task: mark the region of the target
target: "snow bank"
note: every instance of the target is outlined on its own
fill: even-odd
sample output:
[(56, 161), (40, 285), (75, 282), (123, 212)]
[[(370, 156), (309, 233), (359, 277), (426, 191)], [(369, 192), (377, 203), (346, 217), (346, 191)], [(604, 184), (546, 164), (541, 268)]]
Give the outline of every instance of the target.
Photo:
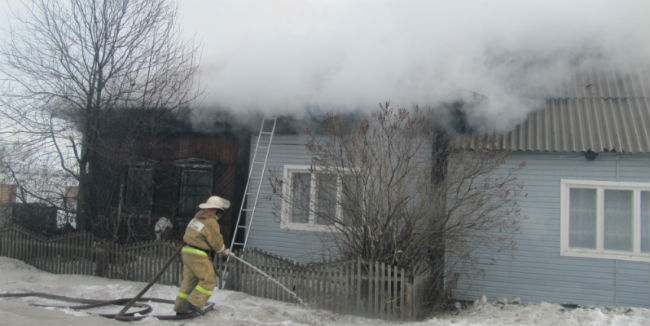
[[(572, 309), (549, 303), (529, 304), (520, 304), (515, 300), (501, 300), (494, 302), (478, 301), (470, 308), (418, 322), (392, 322), (338, 314), (255, 297), (239, 292), (215, 290), (210, 300), (216, 303), (217, 309), (202, 317), (183, 322), (186, 326), (201, 325), (281, 325), (285, 326), (320, 325), (380, 326), (385, 325), (420, 326), (474, 326), (565, 325), (620, 325), (643, 326), (650, 325), (650, 309), (636, 308), (583, 307)], [(115, 299), (135, 296), (146, 284), (141, 282), (133, 282), (78, 275), (58, 275), (44, 272), (15, 259), (0, 257), (0, 293), (25, 292), (43, 292), (60, 295), (96, 299)], [(36, 298), (0, 298), (0, 325), (125, 325), (125, 323), (96, 316), (92, 312), (118, 312), (121, 308), (117, 306), (94, 309), (90, 312), (59, 308), (46, 308), (29, 306), (33, 303), (56, 305), (67, 305), (63, 302)], [(175, 286), (154, 285), (144, 296), (174, 300), (177, 290)], [(147, 318), (131, 324), (140, 326), (167, 325), (177, 325), (177, 322)], [(153, 314), (171, 314), (172, 308), (171, 304), (150, 303), (154, 310)]]

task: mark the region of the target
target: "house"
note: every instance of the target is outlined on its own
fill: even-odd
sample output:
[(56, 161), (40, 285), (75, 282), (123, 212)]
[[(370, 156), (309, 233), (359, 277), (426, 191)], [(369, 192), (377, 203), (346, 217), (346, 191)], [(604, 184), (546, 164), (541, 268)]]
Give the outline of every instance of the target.
[[(515, 234), (516, 248), (507, 252), (493, 252), (477, 248), (478, 265), (454, 267), (446, 276), (456, 298), (472, 300), (484, 295), (490, 298), (517, 297), (529, 302), (549, 301), (558, 303), (649, 306), (650, 300), (650, 85), (645, 83), (648, 79), (611, 72), (590, 71), (565, 84), (560, 95), (546, 97), (543, 108), (530, 114), (527, 120), (500, 137), (496, 150), (507, 150), (512, 152), (502, 169), (517, 167), (523, 160), (528, 164), (516, 174), (524, 187), (519, 203), (521, 210), (520, 230)], [(299, 223), (288, 221), (269, 181), (263, 184), (261, 197), (269, 199), (259, 201), (247, 245), (304, 263), (330, 258), (336, 254), (322, 225), (309, 216)], [(310, 178), (310, 158), (304, 144), (309, 140), (305, 134), (276, 134), (269, 154), (267, 171), (276, 177)]]
[(519, 199), (523, 218), (520, 222), (520, 232), (516, 234), (517, 248), (511, 253), (483, 253), (485, 261), (469, 270), (454, 271), (463, 275), (457, 284), (455, 294), (457, 298), (474, 299), (485, 295), (490, 298), (519, 297), (525, 301), (542, 301), (581, 304), (650, 306), (650, 85), (646, 74), (625, 75), (603, 69), (581, 74), (564, 86), (561, 95), (546, 99), (544, 108), (530, 114), (524, 122), (500, 138), (498, 149), (513, 151), (503, 168), (510, 168), (524, 161), (528, 164), (517, 175), (528, 195)]
[(0, 184), (0, 227), (11, 225), (17, 225), (41, 235), (52, 235), (58, 233), (57, 220), (57, 210), (55, 207), (37, 203), (20, 203), (16, 202), (16, 194), (17, 186), (9, 184)]
[[(237, 217), (247, 173), (250, 132), (245, 128), (234, 124), (232, 118), (224, 116), (206, 118), (203, 122), (210, 122), (199, 131), (191, 124), (188, 116), (182, 112), (176, 114), (141, 110), (121, 110), (109, 112), (99, 128), (102, 138), (102, 147), (98, 159), (91, 162), (90, 170), (95, 172), (93, 182), (101, 186), (102, 198), (98, 203), (99, 214), (93, 225), (95, 232), (103, 232), (105, 236), (114, 236), (125, 242), (155, 239), (155, 224), (162, 218), (168, 219), (173, 224), (170, 239), (180, 239), (188, 222), (196, 212), (199, 203), (203, 202), (212, 194), (231, 199), (232, 206), (220, 221), (225, 241), (232, 239), (233, 217)], [(115, 235), (106, 235), (111, 230)]]

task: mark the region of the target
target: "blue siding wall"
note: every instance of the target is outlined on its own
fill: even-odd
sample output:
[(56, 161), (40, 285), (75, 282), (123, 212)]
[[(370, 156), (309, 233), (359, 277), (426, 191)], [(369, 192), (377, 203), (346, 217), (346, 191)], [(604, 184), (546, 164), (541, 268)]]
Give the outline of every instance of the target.
[[(280, 225), (282, 201), (278, 194), (274, 194), (268, 176), (282, 178), (284, 165), (310, 165), (310, 160), (305, 145), (309, 138), (303, 135), (275, 135), (271, 147), (267, 164), (267, 170), (263, 183), (247, 246), (261, 249), (303, 263), (318, 261), (329, 259), (335, 250), (331, 247), (333, 242), (328, 240), (332, 234), (309, 231), (302, 231), (282, 229)], [(250, 150), (254, 151), (257, 139), (254, 136)]]
[[(635, 262), (618, 260), (568, 257), (560, 255), (560, 179), (572, 179), (629, 182), (650, 182), (650, 155), (625, 155), (610, 153), (601, 153), (595, 161), (587, 161), (581, 153), (513, 153), (503, 168), (517, 167), (522, 160), (528, 164), (518, 175), (527, 196), (519, 199), (522, 210), (520, 230), (516, 236), (517, 248), (513, 251), (499, 253), (484, 251), (477, 265), (467, 266), (458, 266), (451, 272), (461, 276), (454, 294), (461, 299), (475, 299), (485, 295), (489, 298), (518, 297), (525, 301), (534, 302), (543, 301), (563, 303), (650, 306), (650, 262)], [(335, 251), (331, 246), (330, 234), (307, 231), (286, 230), (280, 227), (281, 198), (272, 191), (267, 172), (247, 246), (262, 249), (303, 263), (329, 259)], [(309, 165), (310, 161), (304, 144), (309, 139), (305, 136), (291, 135), (276, 135), (271, 148), (267, 169), (272, 175), (282, 178), (284, 165)]]
[[(572, 179), (627, 182), (650, 182), (650, 157), (646, 155), (625, 155), (610, 153), (601, 153), (595, 161), (587, 161), (581, 153), (515, 153), (507, 160), (506, 167), (514, 167), (524, 160), (528, 164), (518, 175), (528, 196), (519, 199), (522, 212), (520, 230), (516, 236), (517, 248), (512, 252), (498, 253), (483, 251), (478, 266), (458, 266), (455, 271), (461, 275), (455, 293), (456, 297), (463, 299), (475, 299), (485, 295), (489, 298), (518, 297), (525, 301), (545, 301), (563, 303), (650, 306), (650, 262), (637, 262), (609, 259), (581, 258), (560, 256), (560, 199), (561, 179)], [(490, 257), (494, 257), (495, 261), (491, 262)]]

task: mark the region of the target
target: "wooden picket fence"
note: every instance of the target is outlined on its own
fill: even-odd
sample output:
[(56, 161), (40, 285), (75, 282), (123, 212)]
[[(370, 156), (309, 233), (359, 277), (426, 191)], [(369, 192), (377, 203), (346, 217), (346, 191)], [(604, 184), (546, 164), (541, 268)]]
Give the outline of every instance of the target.
[[(389, 319), (413, 319), (417, 314), (413, 287), (414, 279), (405, 268), (398, 268), (378, 262), (369, 262), (359, 259), (304, 265), (257, 250), (248, 250), (242, 255), (246, 261), (259, 268), (282, 284), (309, 305), (344, 313), (358, 314)], [(227, 287), (257, 296), (290, 302), (297, 302), (294, 296), (248, 266), (239, 263), (231, 266), (228, 274)]]
[[(419, 313), (415, 294), (423, 292), (413, 287), (418, 281), (407, 270), (376, 262), (369, 262), (360, 259), (303, 265), (256, 249), (249, 249), (238, 255), (270, 276), (293, 293), (287, 291), (252, 268), (233, 259), (229, 263), (226, 284), (227, 289), (243, 292), (261, 297), (288, 302), (297, 302), (296, 295), (310, 306), (346, 313), (385, 318), (406, 320), (415, 318)], [(148, 282), (155, 276), (178, 248), (179, 244), (165, 241), (150, 241), (124, 246), (100, 239), (89, 233), (79, 232), (60, 236), (45, 238), (15, 226), (0, 228), (0, 256), (16, 258), (45, 271), (60, 274), (75, 274), (92, 275), (125, 280)], [(179, 285), (182, 277), (182, 262), (178, 259), (172, 263), (159, 280), (160, 284)], [(219, 275), (224, 271), (224, 261), (216, 259), (215, 269)]]
[[(151, 280), (177, 248), (178, 244), (161, 241), (150, 241), (124, 246), (101, 239), (87, 232), (78, 232), (66, 235), (45, 238), (34, 234), (19, 227), (11, 226), (0, 229), (0, 255), (19, 259), (42, 270), (59, 274), (74, 274), (93, 275), (126, 280), (147, 282)], [(178, 259), (169, 267), (161, 277), (159, 283), (171, 285), (179, 284), (182, 273), (182, 263)]]

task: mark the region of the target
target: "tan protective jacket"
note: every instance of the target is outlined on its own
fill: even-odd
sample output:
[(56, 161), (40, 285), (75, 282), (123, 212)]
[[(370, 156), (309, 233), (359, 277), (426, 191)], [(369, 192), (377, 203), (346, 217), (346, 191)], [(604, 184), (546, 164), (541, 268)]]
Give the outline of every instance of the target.
[(217, 216), (211, 214), (207, 211), (203, 210), (199, 210), (195, 215), (193, 219), (188, 223), (183, 239), (188, 245), (208, 251), (215, 250), (213, 251), (220, 252), (225, 249), (224, 243), (217, 220)]

